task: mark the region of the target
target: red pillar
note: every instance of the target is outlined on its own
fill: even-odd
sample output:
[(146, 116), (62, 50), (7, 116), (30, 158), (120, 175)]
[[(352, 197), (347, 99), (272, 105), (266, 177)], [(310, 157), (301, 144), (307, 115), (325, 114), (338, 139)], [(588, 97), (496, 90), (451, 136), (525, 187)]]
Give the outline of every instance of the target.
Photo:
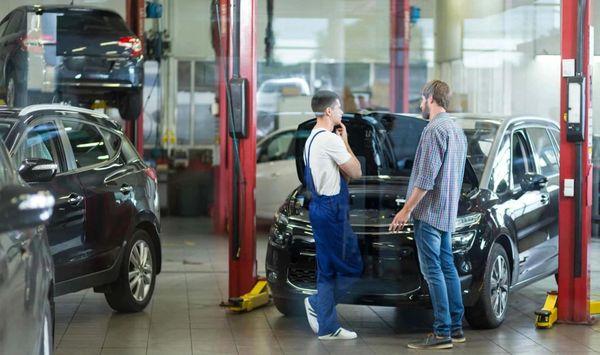
[[(568, 90), (567, 85), (567, 78), (561, 78), (561, 117), (560, 170), (561, 194), (559, 201), (559, 280), (558, 319), (563, 322), (578, 323), (589, 323), (591, 319), (589, 311), (590, 271), (588, 258), (591, 233), (591, 215), (592, 195), (591, 134), (585, 134), (581, 159), (583, 169), (581, 176), (581, 207), (582, 215), (580, 220), (576, 220), (575, 214), (576, 204), (575, 197), (564, 197), (564, 179), (575, 179), (576, 173), (576, 143), (566, 141), (567, 126), (566, 119)], [(561, 53), (561, 59), (577, 59), (577, 36), (579, 31), (577, 24), (578, 0), (563, 0), (561, 4), (562, 8), (562, 17), (561, 30), (562, 34)], [(590, 94), (591, 75), (589, 54), (590, 0), (588, 0), (584, 11), (583, 52), (583, 59), (580, 67), (582, 75), (585, 79), (585, 106), (589, 108), (584, 113), (585, 133), (591, 128), (588, 122), (591, 105)], [(575, 254), (575, 229), (578, 225), (582, 225), (581, 250), (581, 257), (576, 261)], [(575, 276), (576, 262), (582, 268), (579, 276)]]
[(231, 192), (232, 180), (232, 167), (230, 163), (228, 143), (227, 122), (227, 106), (226, 91), (225, 70), (231, 63), (229, 53), (229, 30), (228, 0), (219, 0), (219, 7), (221, 23), (220, 43), (221, 49), (221, 54), (217, 56), (219, 111), (219, 151), (220, 163), (216, 169), (215, 178), (215, 200), (212, 218), (213, 222), (214, 232), (218, 234), (226, 234), (228, 230), (227, 225), (231, 218), (230, 211), (232, 196)]
[[(144, 0), (126, 0), (126, 21), (128, 25), (140, 40), (144, 43), (144, 30), (145, 8), (146, 5)], [(125, 126), (125, 133), (135, 146), (139, 153), (143, 155), (143, 141), (144, 137), (143, 132), (143, 111), (142, 109), (140, 115), (137, 120), (130, 121), (126, 121)]]
[(390, 0), (390, 85), (390, 110), (393, 112), (409, 112), (409, 53), (410, 31), (410, 0)]
[[(248, 136), (239, 140), (239, 150), (241, 166), (241, 175), (239, 181), (239, 230), (240, 246), (239, 250), (231, 250), (233, 243), (233, 228), (231, 228), (231, 217), (228, 224), (230, 245), (229, 266), (229, 297), (237, 297), (249, 292), (257, 281), (256, 247), (255, 228), (255, 204), (254, 193), (256, 182), (256, 115), (255, 111), (256, 81), (255, 21), (256, 11), (256, 0), (240, 0), (240, 20), (239, 29), (240, 47), (239, 52), (240, 76), (249, 80), (246, 94), (247, 124)], [(231, 138), (227, 137), (228, 160), (229, 166), (233, 167), (233, 147)]]

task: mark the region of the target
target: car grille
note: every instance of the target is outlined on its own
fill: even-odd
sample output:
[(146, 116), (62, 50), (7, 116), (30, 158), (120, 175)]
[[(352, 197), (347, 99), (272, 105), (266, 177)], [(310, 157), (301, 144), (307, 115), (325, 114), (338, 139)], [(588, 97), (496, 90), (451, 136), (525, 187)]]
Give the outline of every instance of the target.
[(294, 268), (290, 268), (288, 271), (288, 281), (295, 286), (299, 288), (308, 289), (316, 289), (316, 274), (314, 270), (310, 270)]

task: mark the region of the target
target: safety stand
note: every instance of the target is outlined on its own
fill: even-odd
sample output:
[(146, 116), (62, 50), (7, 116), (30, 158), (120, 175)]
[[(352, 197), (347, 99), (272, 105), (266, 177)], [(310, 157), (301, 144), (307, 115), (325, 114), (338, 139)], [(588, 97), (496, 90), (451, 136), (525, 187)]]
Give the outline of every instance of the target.
[(226, 308), (234, 312), (248, 312), (268, 304), (270, 299), (268, 285), (266, 280), (259, 280), (252, 289), (251, 291), (239, 297), (230, 298), (227, 303), (221, 303), (221, 306)]
[[(547, 297), (543, 308), (535, 312), (536, 316), (536, 320), (535, 324), (537, 329), (550, 329), (557, 322), (558, 316), (558, 310), (557, 306), (558, 300), (558, 292), (554, 291), (547, 292)], [(589, 305), (590, 315), (595, 315), (600, 314), (600, 301), (596, 301), (590, 300)]]

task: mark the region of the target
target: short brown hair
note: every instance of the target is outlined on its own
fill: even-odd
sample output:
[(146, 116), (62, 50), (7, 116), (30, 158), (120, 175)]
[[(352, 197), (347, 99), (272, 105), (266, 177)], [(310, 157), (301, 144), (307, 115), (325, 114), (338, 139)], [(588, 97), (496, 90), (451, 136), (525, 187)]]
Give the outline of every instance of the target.
[(316, 116), (323, 116), (324, 112), (327, 108), (332, 106), (335, 104), (336, 100), (340, 100), (339, 96), (335, 92), (327, 90), (318, 90), (314, 95), (311, 101), (311, 107)]
[(449, 105), (450, 95), (450, 89), (447, 83), (440, 80), (433, 80), (427, 83), (426, 83), (422, 90), (422, 94), (427, 100), (430, 96), (441, 108), (448, 109)]

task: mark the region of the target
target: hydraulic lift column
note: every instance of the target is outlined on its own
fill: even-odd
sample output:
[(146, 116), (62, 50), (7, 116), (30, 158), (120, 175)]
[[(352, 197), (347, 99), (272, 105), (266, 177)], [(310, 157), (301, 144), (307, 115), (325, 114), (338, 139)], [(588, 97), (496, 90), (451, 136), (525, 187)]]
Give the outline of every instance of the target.
[(409, 0), (390, 0), (390, 90), (390, 112), (409, 112), (409, 54), (410, 32), (410, 4)]
[(559, 263), (558, 320), (563, 322), (588, 324), (591, 320), (589, 299), (590, 289), (589, 247), (591, 232), (592, 181), (591, 157), (592, 151), (591, 127), (589, 123), (591, 110), (590, 83), (591, 85), (590, 54), (590, 0), (562, 0), (562, 37), (561, 51), (562, 67), (561, 90), (560, 178), (561, 190), (559, 202)]
[[(144, 24), (146, 4), (145, 0), (126, 0), (126, 21), (128, 25), (140, 40), (144, 43)], [(144, 137), (143, 132), (143, 110), (141, 110), (138, 118), (133, 120), (129, 117), (125, 124), (125, 133), (134, 145), (140, 154), (143, 155), (143, 141)], [(139, 105), (143, 105), (143, 101)]]

